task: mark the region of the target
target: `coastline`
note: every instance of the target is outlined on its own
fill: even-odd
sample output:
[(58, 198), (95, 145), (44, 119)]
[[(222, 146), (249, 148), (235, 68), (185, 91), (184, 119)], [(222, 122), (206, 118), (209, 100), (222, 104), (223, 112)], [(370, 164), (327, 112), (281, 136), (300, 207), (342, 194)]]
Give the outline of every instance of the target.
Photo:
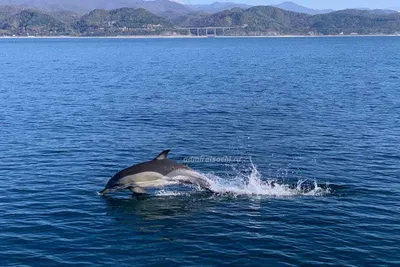
[(400, 34), (374, 34), (372, 35), (287, 35), (265, 36), (245, 36), (247, 35), (239, 36), (199, 36), (191, 35), (193, 36), (183, 35), (173, 35), (169, 36), (159, 35), (150, 36), (146, 35), (120, 36), (61, 36), (63, 35), (57, 36), (0, 36), (0, 39), (206, 39), (221, 38), (219, 39), (228, 38), (322, 38), (359, 37), (400, 37)]

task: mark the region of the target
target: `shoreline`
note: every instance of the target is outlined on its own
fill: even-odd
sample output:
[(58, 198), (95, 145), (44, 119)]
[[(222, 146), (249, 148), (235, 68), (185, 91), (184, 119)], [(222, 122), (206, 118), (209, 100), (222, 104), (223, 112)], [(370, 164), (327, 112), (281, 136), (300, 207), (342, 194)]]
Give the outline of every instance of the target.
[(183, 35), (177, 35), (165, 36), (161, 35), (149, 36), (145, 35), (129, 36), (74, 36), (10, 36), (0, 36), (0, 39), (210, 39), (217, 38), (221, 39), (226, 38), (226, 39), (233, 38), (322, 38), (359, 37), (400, 37), (400, 34), (389, 34), (381, 35), (376, 34), (372, 35), (288, 35), (266, 36), (204, 36), (199, 36), (191, 35), (193, 36)]

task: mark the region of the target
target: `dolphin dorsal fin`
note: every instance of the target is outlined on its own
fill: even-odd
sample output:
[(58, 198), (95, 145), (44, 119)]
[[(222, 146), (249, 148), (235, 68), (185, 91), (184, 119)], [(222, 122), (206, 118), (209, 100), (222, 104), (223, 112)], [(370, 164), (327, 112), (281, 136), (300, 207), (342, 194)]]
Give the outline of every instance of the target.
[(168, 158), (168, 154), (170, 151), (171, 150), (166, 150), (162, 152), (153, 160), (164, 160)]

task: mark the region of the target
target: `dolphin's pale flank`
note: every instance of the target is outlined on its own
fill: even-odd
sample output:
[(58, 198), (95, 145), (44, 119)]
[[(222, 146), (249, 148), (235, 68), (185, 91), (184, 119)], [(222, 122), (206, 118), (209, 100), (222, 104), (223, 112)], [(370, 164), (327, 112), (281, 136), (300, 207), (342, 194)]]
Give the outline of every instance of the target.
[(141, 194), (146, 193), (146, 188), (157, 188), (177, 184), (192, 184), (209, 189), (210, 186), (206, 179), (201, 175), (187, 166), (180, 164), (168, 159), (168, 154), (170, 150), (165, 150), (154, 159), (150, 161), (138, 164), (125, 169), (119, 172), (109, 180), (104, 190), (98, 193), (101, 195), (116, 191), (125, 190), (127, 189), (135, 193)]

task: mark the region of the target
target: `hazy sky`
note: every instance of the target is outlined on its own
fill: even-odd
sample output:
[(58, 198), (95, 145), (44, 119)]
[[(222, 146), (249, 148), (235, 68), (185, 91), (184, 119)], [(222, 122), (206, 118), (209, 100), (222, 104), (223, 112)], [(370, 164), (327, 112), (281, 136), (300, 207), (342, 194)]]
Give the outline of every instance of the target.
[[(400, 0), (293, 0), (291, 1), (304, 6), (312, 8), (325, 9), (333, 9), (354, 8), (358, 7), (375, 8), (382, 8), (380, 9), (389, 8), (400, 8)], [(177, 0), (180, 2), (194, 4), (210, 3), (218, 1), (221, 2), (229, 2), (246, 3), (252, 5), (260, 5), (277, 4), (285, 1), (286, 0), (279, 1), (281, 0)]]

